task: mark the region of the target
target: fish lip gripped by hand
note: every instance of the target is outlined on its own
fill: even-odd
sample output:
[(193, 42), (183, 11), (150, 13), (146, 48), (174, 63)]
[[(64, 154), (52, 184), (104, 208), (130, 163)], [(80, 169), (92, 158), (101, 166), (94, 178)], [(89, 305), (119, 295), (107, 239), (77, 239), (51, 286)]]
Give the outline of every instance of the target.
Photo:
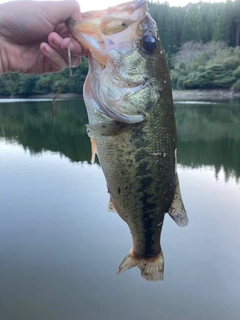
[(71, 20), (66, 21), (71, 34), (89, 51), (89, 72), (84, 85), (84, 98), (87, 109), (89, 121), (87, 132), (91, 139), (93, 155), (96, 151), (105, 176), (110, 197), (110, 210), (115, 210), (128, 225), (131, 231), (133, 243), (132, 248), (119, 267), (119, 273), (136, 266), (141, 270), (141, 274), (146, 280), (155, 281), (163, 279), (164, 261), (160, 243), (160, 239), (165, 213), (169, 214), (176, 223), (181, 226), (187, 226), (188, 220), (181, 196), (179, 182), (176, 170), (177, 163), (176, 131), (170, 79), (165, 56), (158, 34), (156, 24), (150, 16), (146, 2), (142, 0), (136, 0), (100, 11), (94, 11), (82, 14), (83, 20), (78, 22)]
[[(98, 105), (100, 111), (117, 121), (128, 123), (136, 123), (145, 119), (160, 97), (159, 91), (152, 95), (147, 107), (145, 101), (140, 97), (139, 93), (144, 91), (146, 95), (150, 93), (149, 88), (154, 80), (148, 79), (131, 65), (126, 60), (126, 66), (120, 67), (122, 55), (131, 55), (139, 44), (136, 40), (137, 31), (143, 34), (144, 30), (138, 30), (139, 23), (149, 16), (145, 0), (138, 0), (121, 4), (115, 7), (111, 7), (106, 10), (98, 11), (93, 11), (82, 14), (82, 20), (78, 22), (70, 19), (66, 23), (72, 34), (89, 52), (88, 56), (89, 60), (89, 72), (84, 91), (86, 93), (89, 86)], [(122, 70), (125, 68), (132, 69), (132, 74), (131, 81)], [(157, 32), (155, 24), (152, 31), (157, 38)], [(152, 19), (148, 18), (148, 23), (152, 24)], [(142, 35), (138, 35), (139, 41), (141, 41)], [(106, 83), (101, 87), (99, 83)], [(161, 87), (159, 82), (156, 86)]]

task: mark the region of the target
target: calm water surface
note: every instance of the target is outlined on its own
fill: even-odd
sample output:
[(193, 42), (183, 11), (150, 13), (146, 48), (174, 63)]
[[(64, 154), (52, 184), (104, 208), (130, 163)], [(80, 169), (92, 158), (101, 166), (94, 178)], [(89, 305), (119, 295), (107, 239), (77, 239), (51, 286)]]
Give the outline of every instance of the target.
[(82, 101), (58, 101), (56, 118), (51, 118), (51, 102), (45, 101), (9, 101), (0, 103), (0, 320), (7, 320), (135, 320), (155, 319), (169, 320), (240, 320), (240, 235), (240, 106), (237, 102), (216, 104), (176, 103), (175, 108), (178, 131), (179, 159), (178, 169), (183, 197), (190, 221), (186, 228), (180, 228), (166, 215), (161, 241), (165, 259), (165, 280), (157, 283), (146, 282), (140, 275), (139, 268), (134, 268), (120, 275), (116, 275), (120, 263), (131, 247), (131, 236), (127, 226), (116, 214), (107, 212), (108, 195), (103, 174), (98, 164), (90, 165), (91, 154), (89, 140), (85, 133), (86, 112)]

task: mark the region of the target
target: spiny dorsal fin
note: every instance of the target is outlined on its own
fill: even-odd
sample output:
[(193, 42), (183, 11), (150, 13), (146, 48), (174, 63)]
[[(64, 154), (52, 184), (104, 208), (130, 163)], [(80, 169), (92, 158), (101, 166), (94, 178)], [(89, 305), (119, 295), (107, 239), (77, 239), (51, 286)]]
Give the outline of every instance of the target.
[(175, 222), (180, 226), (187, 226), (189, 220), (188, 219), (187, 215), (182, 199), (180, 190), (179, 181), (177, 173), (176, 174), (176, 187), (174, 197), (171, 205), (168, 211), (168, 213)]

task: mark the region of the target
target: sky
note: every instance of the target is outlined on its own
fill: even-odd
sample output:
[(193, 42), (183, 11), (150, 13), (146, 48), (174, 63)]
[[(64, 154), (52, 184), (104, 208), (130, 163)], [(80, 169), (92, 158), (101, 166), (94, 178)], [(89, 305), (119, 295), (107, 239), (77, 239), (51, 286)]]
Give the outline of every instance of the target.
[[(92, 10), (105, 9), (109, 7), (109, 6), (113, 6), (120, 3), (127, 2), (127, 0), (97, 0), (99, 1), (93, 0), (79, 0), (78, 2), (80, 3), (81, 9), (83, 12)], [(191, 2), (194, 3), (196, 3), (200, 1), (201, 0), (166, 0), (169, 4), (171, 6), (183, 6)], [(208, 2), (212, 3), (217, 2), (225, 2), (225, 0), (203, 0), (204, 2)], [(162, 0), (159, 0), (160, 4), (162, 1), (162, 3), (166, 1)]]
[[(109, 7), (109, 6), (113, 6), (121, 3), (129, 1), (130, 0), (78, 0), (79, 4), (80, 2), (81, 10), (82, 12), (94, 10), (105, 9)], [(183, 6), (191, 2), (196, 3), (200, 1), (201, 0), (166, 0), (169, 4), (171, 6)], [(225, 0), (203, 0), (201, 1), (213, 3), (216, 2), (225, 2)], [(7, 2), (9, 1), (7, 0), (0, 0), (0, 3)], [(161, 3), (165, 2), (165, 0), (159, 0), (160, 4)], [(154, 2), (156, 1), (158, 0), (154, 0)]]

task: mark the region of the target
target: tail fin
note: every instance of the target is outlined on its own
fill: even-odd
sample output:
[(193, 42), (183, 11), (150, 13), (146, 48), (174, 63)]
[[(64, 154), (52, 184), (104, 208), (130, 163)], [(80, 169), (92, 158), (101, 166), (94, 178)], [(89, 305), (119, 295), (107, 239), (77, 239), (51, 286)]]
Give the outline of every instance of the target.
[(150, 258), (148, 258), (136, 257), (132, 251), (132, 249), (129, 254), (124, 259), (119, 267), (119, 269), (118, 274), (119, 274), (131, 268), (136, 266), (141, 270), (141, 274), (143, 278), (144, 278), (148, 281), (158, 281), (163, 280), (164, 266), (164, 260), (163, 256), (162, 251), (158, 254), (157, 255)]

